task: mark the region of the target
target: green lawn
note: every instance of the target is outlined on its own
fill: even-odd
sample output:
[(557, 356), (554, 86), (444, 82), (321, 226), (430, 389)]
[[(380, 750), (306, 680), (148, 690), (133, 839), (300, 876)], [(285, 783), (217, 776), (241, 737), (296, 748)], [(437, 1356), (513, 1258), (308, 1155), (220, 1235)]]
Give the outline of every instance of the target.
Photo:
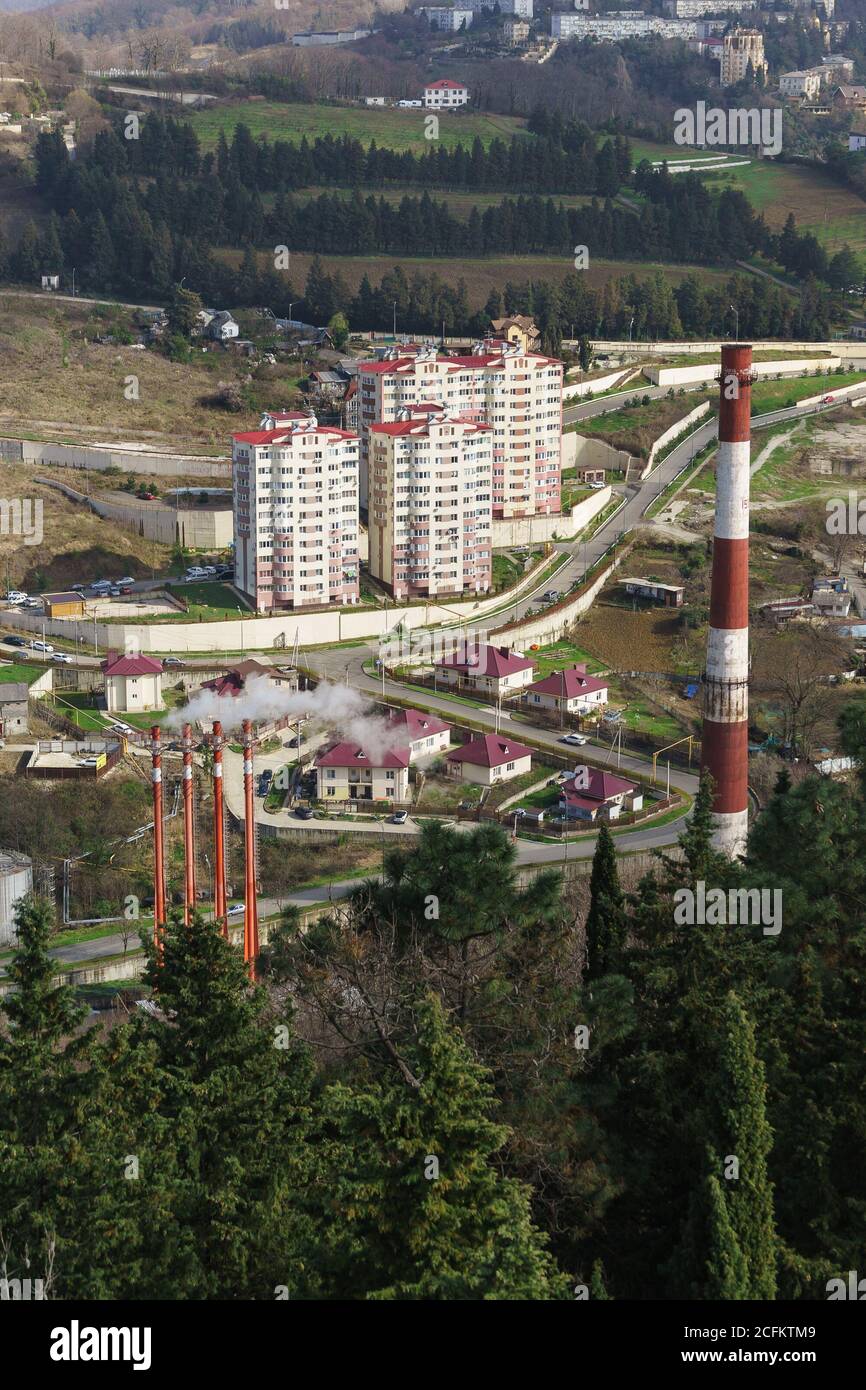
[(90, 694), (85, 692), (67, 692), (62, 695), (55, 695), (54, 703), (59, 712), (71, 720), (81, 729), (87, 731), (103, 732), (109, 725), (104, 716), (92, 706)]
[(154, 621), (217, 621), (253, 615), (248, 607), (227, 584), (214, 581), (167, 586), (169, 592), (176, 597), (185, 599), (189, 606), (189, 612), (175, 615), (161, 615)]
[[(369, 145), (374, 139), (378, 146), (402, 151), (411, 149), (418, 153), (428, 150), (430, 143), (425, 136), (425, 118), (428, 113), (422, 108), (403, 110), (345, 105), (286, 103), (246, 99), (185, 113), (205, 149), (215, 148), (221, 129), (229, 140), (237, 124), (245, 124), (255, 137), (266, 135), (270, 141), (287, 140), (299, 142), (304, 135), (310, 140), (330, 134), (335, 138), (347, 135)], [(439, 139), (448, 149), (459, 144), (470, 146), (477, 136), (487, 146), (496, 138), (509, 142), (513, 134), (526, 134), (526, 122), (522, 118), (464, 112), (440, 114)]]
[(44, 672), (45, 668), (41, 666), (31, 666), (14, 662), (0, 665), (0, 683), (25, 683), (29, 685), (36, 681)]
[(846, 372), (799, 378), (787, 381), (759, 381), (753, 385), (751, 395), (752, 415), (762, 414), (785, 408), (811, 396), (830, 394), (844, 386), (852, 385), (866, 380), (866, 372)]
[(492, 566), (493, 592), (498, 593), (514, 585), (524, 574), (523, 566), (507, 554), (493, 554)]
[(588, 673), (593, 674), (604, 669), (605, 665), (576, 645), (566, 641), (559, 641), (528, 653), (536, 665), (536, 679), (543, 679), (551, 673), (579, 663), (586, 664)]

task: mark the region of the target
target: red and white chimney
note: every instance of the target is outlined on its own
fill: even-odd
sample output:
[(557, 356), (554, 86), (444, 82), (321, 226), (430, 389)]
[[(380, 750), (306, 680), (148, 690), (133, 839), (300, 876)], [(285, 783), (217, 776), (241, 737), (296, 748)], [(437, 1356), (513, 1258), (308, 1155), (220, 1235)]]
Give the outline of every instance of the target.
[(257, 907), (256, 842), (253, 772), (253, 748), (252, 725), (248, 718), (243, 723), (243, 769), (245, 808), (245, 901), (244, 924), (244, 960), (247, 964), (251, 981), (256, 979), (255, 964), (259, 951), (259, 941)]
[(182, 736), (183, 768), (182, 792), (183, 796), (184, 854), (185, 877), (184, 882), (184, 921), (187, 926), (196, 906), (195, 842), (194, 825), (194, 795), (193, 772), (192, 735), (191, 725), (187, 723), (183, 727)]
[(752, 365), (752, 345), (728, 344), (722, 346), (716, 492), (709, 631), (707, 648), (702, 743), (702, 767), (708, 770), (714, 781), (715, 846), (732, 859), (745, 851), (748, 827), (748, 694), (749, 658), (748, 593), (750, 463), (750, 421)]
[(163, 806), (160, 729), (160, 725), (155, 724), (151, 728), (153, 819), (154, 869), (154, 946), (161, 953), (162, 941), (166, 919), (166, 904), (164, 850)]
[(226, 883), (225, 868), (225, 849), (223, 795), (223, 745), (221, 720), (214, 720), (213, 725), (213, 773), (214, 857), (214, 917), (224, 936), (228, 938)]

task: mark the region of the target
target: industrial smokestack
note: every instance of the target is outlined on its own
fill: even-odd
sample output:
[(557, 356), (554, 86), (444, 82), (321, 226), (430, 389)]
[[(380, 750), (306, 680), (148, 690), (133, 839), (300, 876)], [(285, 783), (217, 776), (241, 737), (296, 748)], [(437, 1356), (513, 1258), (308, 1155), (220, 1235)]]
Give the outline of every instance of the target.
[(153, 817), (154, 871), (154, 946), (161, 954), (162, 940), (166, 918), (163, 811), (160, 726), (155, 724), (151, 729)]
[(215, 921), (221, 929), (224, 936), (228, 937), (224, 842), (222, 726), (220, 720), (214, 720), (213, 725), (213, 787), (214, 809), (214, 911)]
[(183, 759), (183, 779), (182, 784), (183, 802), (185, 887), (184, 892), (184, 921), (188, 926), (196, 905), (196, 884), (195, 863), (193, 758), (191, 725), (187, 723), (183, 727), (182, 739)]
[(248, 965), (251, 980), (255, 981), (255, 963), (259, 950), (257, 906), (256, 857), (256, 839), (254, 805), (252, 737), (252, 723), (247, 718), (243, 723), (243, 766), (245, 809), (245, 903), (244, 926), (244, 960)]
[(748, 686), (749, 662), (748, 595), (750, 456), (750, 425), (752, 345), (732, 344), (722, 346), (716, 493), (709, 632), (708, 636), (701, 764), (711, 773), (714, 783), (714, 844), (731, 859), (745, 852), (748, 826)]

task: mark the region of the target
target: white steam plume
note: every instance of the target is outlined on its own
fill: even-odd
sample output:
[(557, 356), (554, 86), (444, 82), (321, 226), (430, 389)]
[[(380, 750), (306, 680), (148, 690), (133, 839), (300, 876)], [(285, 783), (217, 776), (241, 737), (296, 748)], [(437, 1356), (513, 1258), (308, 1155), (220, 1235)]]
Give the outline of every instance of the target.
[(332, 733), (341, 741), (356, 743), (373, 760), (388, 751), (409, 745), (405, 728), (390, 726), (386, 718), (370, 713), (367, 701), (351, 687), (322, 682), (313, 690), (294, 692), (277, 684), (266, 675), (246, 679), (243, 691), (238, 696), (220, 695), (212, 690), (199, 690), (186, 705), (172, 712), (164, 724), (169, 728), (177, 728), (186, 723), (200, 723), (209, 731), (213, 720), (220, 719), (225, 732), (241, 728), (243, 719), (250, 719), (253, 724), (271, 722), (284, 718), (309, 720), (312, 727)]

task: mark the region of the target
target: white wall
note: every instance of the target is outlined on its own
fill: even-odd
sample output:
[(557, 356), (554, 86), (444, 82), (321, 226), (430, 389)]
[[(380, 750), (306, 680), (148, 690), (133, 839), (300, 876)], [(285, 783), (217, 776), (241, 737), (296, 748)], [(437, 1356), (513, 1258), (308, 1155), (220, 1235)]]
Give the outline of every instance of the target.
[(618, 383), (624, 384), (639, 374), (639, 369), (624, 370), (620, 369), (605, 376), (565, 386), (563, 390), (563, 401), (567, 402), (584, 397), (591, 393), (596, 394), (606, 391)]
[(708, 413), (710, 409), (710, 402), (704, 402), (673, 425), (655, 440), (648, 455), (648, 472), (652, 468), (659, 452), (670, 442), (688, 431), (689, 427)]
[[(627, 352), (633, 355), (663, 356), (680, 355), (701, 355), (711, 352), (720, 352), (722, 340), (707, 340), (700, 342), (674, 340), (636, 343), (623, 340), (599, 340), (593, 339), (593, 349), (598, 355)], [(819, 342), (803, 341), (760, 340), (751, 343), (754, 353), (778, 351), (782, 357), (787, 352), (826, 352), (846, 356), (864, 356), (863, 346), (852, 342), (828, 341)]]
[[(569, 511), (557, 516), (537, 516), (525, 518), (495, 519), (492, 523), (492, 543), (494, 550), (521, 544), (552, 540), (555, 535), (561, 538), (572, 537), (589, 524), (604, 508), (610, 500), (611, 490), (610, 485), (598, 489), (590, 496), (578, 503)], [(500, 606), (504, 597), (500, 593), (497, 600)]]
[(0, 442), (0, 457), (37, 465), (103, 470), (113, 466), (121, 468), (125, 472), (172, 477), (195, 476), (226, 479), (231, 477), (231, 459), (210, 458), (199, 456), (174, 455), (96, 446), (77, 446), (45, 441), (20, 440), (4, 437)]
[[(782, 359), (775, 361), (754, 363), (752, 370), (757, 378), (776, 376), (795, 376), (804, 375), (817, 369), (828, 372), (841, 364), (841, 357), (835, 356), (822, 358), (800, 359)], [(653, 383), (660, 386), (693, 384), (705, 382), (711, 383), (718, 379), (720, 368), (719, 364), (706, 364), (690, 367), (648, 367), (644, 369), (647, 376)]]

